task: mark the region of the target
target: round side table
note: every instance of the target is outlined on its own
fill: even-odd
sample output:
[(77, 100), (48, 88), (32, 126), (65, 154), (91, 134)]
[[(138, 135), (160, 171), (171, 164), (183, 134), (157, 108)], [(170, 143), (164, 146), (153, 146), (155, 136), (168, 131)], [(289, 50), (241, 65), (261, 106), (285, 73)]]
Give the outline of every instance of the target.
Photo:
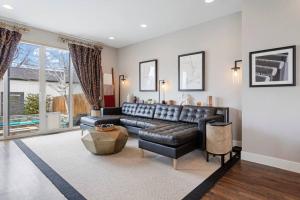
[(229, 123), (225, 122), (214, 122), (212, 123), (208, 123), (206, 126), (206, 142), (207, 160), (208, 163), (209, 159), (209, 154), (211, 154), (214, 156), (221, 156), (221, 164), (223, 167), (224, 163), (224, 159), (225, 155), (229, 153), (230, 155), (230, 160), (232, 156), (232, 124), (230, 121)]

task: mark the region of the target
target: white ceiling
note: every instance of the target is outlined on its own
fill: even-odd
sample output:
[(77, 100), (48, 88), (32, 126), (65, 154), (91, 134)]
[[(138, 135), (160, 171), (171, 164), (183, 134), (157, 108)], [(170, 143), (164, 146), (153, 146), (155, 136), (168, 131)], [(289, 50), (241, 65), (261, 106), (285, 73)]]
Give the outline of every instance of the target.
[[(234, 13), (241, 10), (241, 0), (215, 0), (215, 2), (208, 4), (204, 3), (204, 0), (0, 0), (0, 17), (5, 18), (38, 28), (60, 33), (71, 35), (82, 38), (99, 41), (107, 45), (119, 48), (135, 43), (199, 24), (209, 20)], [(3, 4), (8, 4), (13, 6), (14, 10), (7, 10), (2, 7)], [(143, 30), (139, 25), (144, 23), (149, 26)], [(116, 40), (108, 40), (109, 36), (114, 36)]]

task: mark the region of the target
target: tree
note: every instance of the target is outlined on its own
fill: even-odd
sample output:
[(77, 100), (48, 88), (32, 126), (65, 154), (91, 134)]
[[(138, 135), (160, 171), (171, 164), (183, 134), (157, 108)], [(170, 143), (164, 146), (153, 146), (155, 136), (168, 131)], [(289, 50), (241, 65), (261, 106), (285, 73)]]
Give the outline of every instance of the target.
[(67, 113), (69, 112), (67, 103), (68, 101), (68, 97), (67, 99), (69, 88), (69, 84), (70, 78), (68, 77), (68, 73), (70, 68), (69, 53), (65, 51), (55, 49), (51, 49), (46, 53), (47, 59), (47, 73), (56, 81), (48, 85), (52, 88), (64, 98), (65, 106)]
[(18, 45), (14, 58), (12, 67), (18, 67), (27, 66), (34, 67), (38, 66), (38, 55), (37, 57), (38, 51), (37, 46), (29, 44), (21, 43), (23, 44)]
[[(38, 114), (39, 114), (39, 94), (28, 94), (25, 99), (24, 112), (25, 115)], [(46, 112), (50, 112), (51, 108), (52, 98), (48, 95), (47, 94), (46, 101)]]

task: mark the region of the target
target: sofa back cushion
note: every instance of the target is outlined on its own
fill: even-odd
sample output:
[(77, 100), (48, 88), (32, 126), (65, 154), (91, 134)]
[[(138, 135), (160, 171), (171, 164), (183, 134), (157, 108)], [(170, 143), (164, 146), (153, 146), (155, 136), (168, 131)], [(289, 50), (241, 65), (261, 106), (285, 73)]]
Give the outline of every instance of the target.
[(180, 121), (192, 123), (198, 123), (201, 118), (203, 118), (211, 116), (216, 114), (216, 108), (210, 107), (191, 106), (183, 106), (180, 116)]
[(153, 116), (155, 111), (156, 105), (152, 104), (139, 104), (137, 107), (135, 114), (135, 116), (139, 117), (152, 118), (153, 118)]
[(138, 104), (134, 103), (129, 103), (125, 102), (124, 104), (123, 102), (122, 109), (122, 114), (127, 115), (134, 115), (136, 111)]
[(171, 121), (179, 121), (180, 112), (182, 108), (182, 106), (175, 105), (171, 105), (157, 104), (156, 107), (154, 115), (154, 118), (157, 119)]

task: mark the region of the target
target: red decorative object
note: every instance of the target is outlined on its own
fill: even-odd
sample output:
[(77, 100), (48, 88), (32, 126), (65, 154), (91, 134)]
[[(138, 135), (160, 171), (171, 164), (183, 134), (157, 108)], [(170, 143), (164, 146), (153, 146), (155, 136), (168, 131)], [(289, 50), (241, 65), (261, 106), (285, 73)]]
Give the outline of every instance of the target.
[(105, 103), (104, 107), (115, 107), (115, 95), (105, 95), (104, 98), (104, 103)]

